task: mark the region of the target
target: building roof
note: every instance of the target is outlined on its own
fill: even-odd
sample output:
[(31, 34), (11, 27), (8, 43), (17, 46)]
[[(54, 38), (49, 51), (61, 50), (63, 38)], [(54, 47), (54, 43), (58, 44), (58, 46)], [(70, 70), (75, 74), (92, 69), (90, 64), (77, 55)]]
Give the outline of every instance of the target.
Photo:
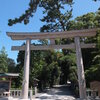
[(0, 77), (10, 77), (8, 78), (13, 77), (18, 77), (20, 75), (17, 73), (0, 73)]

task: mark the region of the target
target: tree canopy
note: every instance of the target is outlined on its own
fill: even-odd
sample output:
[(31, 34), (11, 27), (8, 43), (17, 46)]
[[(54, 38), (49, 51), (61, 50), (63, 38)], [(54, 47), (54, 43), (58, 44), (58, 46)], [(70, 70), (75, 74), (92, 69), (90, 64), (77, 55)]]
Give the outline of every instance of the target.
[(9, 58), (7, 53), (5, 49), (5, 47), (2, 47), (1, 51), (0, 52), (0, 73), (13, 72), (14, 72), (15, 63), (13, 59)]
[[(14, 24), (19, 23), (25, 22), (24, 23), (25, 25), (29, 23), (30, 16), (31, 17), (33, 17), (36, 11), (38, 6), (41, 7), (46, 7), (47, 9), (47, 3), (51, 4), (50, 5), (58, 3), (59, 5), (59, 7), (65, 4), (71, 4), (72, 2), (72, 0), (30, 0), (29, 2), (29, 6), (27, 10), (25, 10), (25, 11), (19, 18), (9, 19), (8, 21), (8, 25), (11, 26)], [(55, 5), (54, 8), (56, 7)]]
[(3, 47), (0, 52), (0, 73), (7, 72), (8, 70), (7, 58), (7, 54), (5, 50), (5, 47)]

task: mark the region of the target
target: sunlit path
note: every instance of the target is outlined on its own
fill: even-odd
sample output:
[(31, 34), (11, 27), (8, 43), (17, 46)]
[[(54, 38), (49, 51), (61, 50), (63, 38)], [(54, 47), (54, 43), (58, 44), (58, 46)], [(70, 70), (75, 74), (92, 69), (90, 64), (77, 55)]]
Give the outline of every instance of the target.
[(53, 100), (75, 100), (75, 98), (72, 93), (70, 89), (69, 90), (69, 86), (63, 86), (65, 85), (61, 86), (63, 85), (59, 85), (55, 86), (53, 87), (55, 88), (49, 89), (44, 93), (39, 93), (35, 96), (35, 100), (45, 100), (43, 99), (50, 100), (48, 99)]

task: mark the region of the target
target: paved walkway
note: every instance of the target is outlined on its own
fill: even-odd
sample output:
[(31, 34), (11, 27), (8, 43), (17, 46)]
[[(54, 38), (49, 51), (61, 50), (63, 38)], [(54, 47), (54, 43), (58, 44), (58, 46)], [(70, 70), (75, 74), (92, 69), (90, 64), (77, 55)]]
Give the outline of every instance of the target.
[(49, 89), (44, 93), (39, 93), (33, 98), (36, 100), (75, 100), (75, 98), (72, 94), (72, 93), (69, 88), (69, 86), (63, 86), (65, 85), (61, 86), (63, 85), (59, 85), (55, 86), (53, 87), (55, 88)]

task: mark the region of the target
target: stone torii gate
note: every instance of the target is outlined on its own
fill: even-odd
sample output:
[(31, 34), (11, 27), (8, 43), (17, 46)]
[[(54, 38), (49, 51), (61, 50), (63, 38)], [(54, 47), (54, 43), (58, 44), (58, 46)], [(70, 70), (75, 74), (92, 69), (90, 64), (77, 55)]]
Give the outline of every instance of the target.
[[(30, 58), (30, 50), (43, 50), (60, 49), (74, 49), (76, 50), (77, 66), (78, 79), (79, 85), (79, 91), (80, 99), (86, 99), (86, 87), (84, 71), (83, 62), (82, 57), (81, 48), (95, 48), (96, 45), (93, 43), (89, 44), (81, 43), (80, 41), (80, 37), (92, 37), (96, 35), (96, 31), (98, 30), (95, 29), (87, 29), (83, 30), (76, 30), (72, 31), (56, 32), (47, 32), (43, 33), (35, 32), (7, 32), (7, 35), (13, 40), (26, 40), (26, 45), (22, 46), (12, 46), (12, 50), (25, 50), (25, 54), (24, 67), (24, 74), (22, 86), (22, 99), (24, 99), (28, 100), (29, 81), (29, 74)], [(70, 44), (62, 45), (55, 45), (55, 39), (59, 39), (58, 38), (62, 39), (63, 38), (74, 38), (74, 43)], [(31, 45), (31, 40), (37, 40), (39, 39), (49, 39), (50, 41), (50, 45), (37, 46)]]

